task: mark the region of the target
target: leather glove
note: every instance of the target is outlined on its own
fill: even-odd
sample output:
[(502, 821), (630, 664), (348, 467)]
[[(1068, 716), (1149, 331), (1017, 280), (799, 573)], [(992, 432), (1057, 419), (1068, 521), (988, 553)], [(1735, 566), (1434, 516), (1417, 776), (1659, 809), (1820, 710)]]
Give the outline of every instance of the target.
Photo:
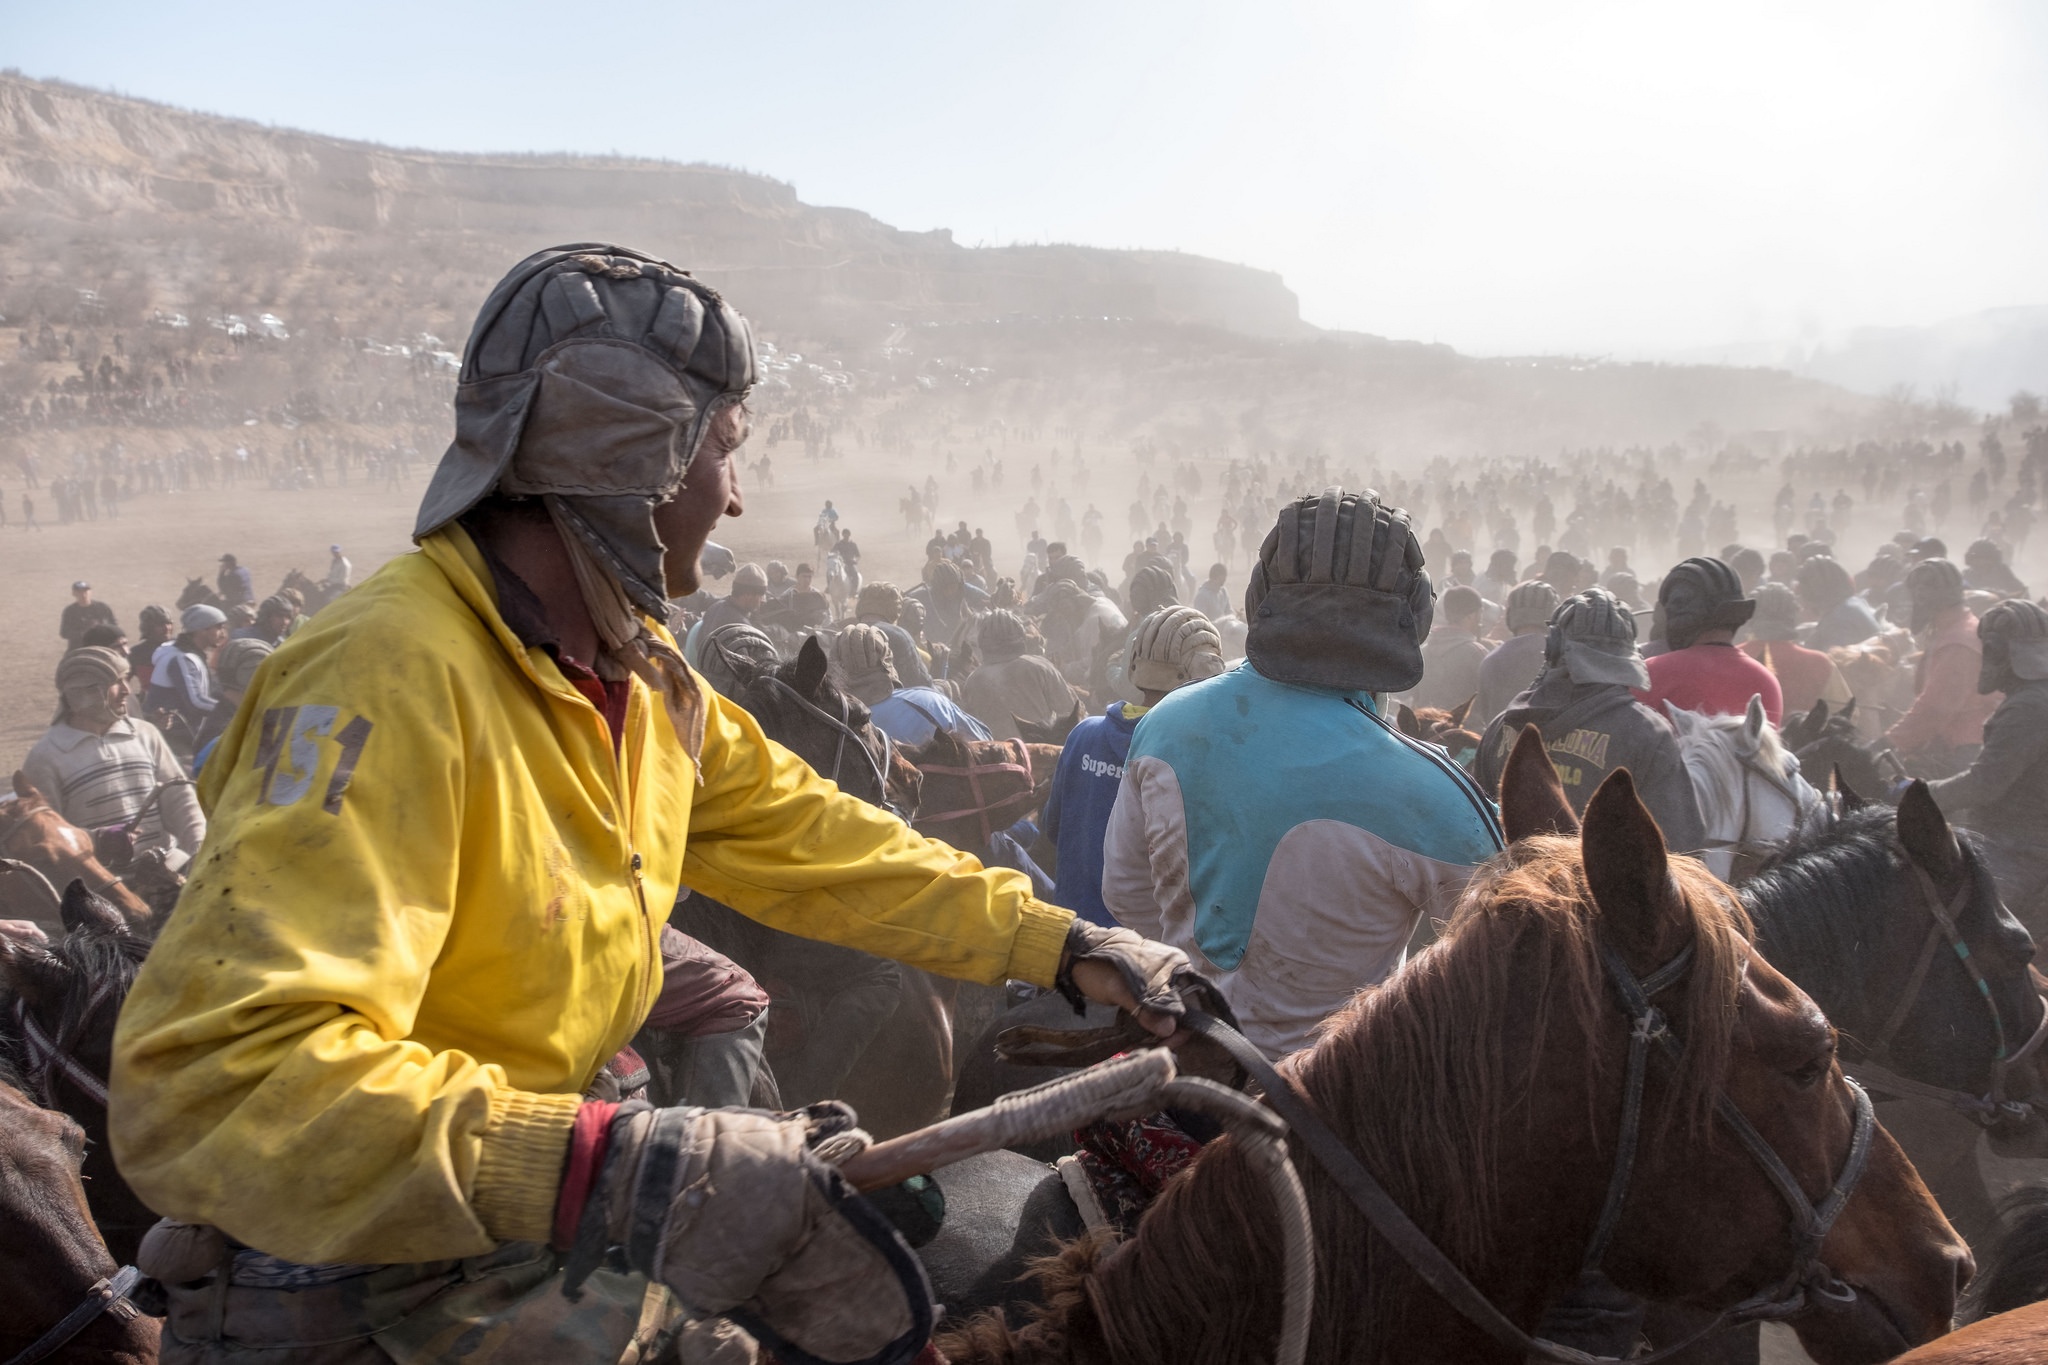
[(920, 1264), (883, 1217), (848, 1187), (837, 1171), (814, 1152), (813, 1143), (853, 1127), (850, 1109), (831, 1103), (791, 1115), (749, 1110), (654, 1109), (638, 1103), (622, 1106), (611, 1122), (603, 1167), (583, 1213), (569, 1267), (572, 1292), (606, 1247), (622, 1248), (626, 1264), (668, 1287), (695, 1316), (727, 1315), (778, 1355), (845, 1365), (909, 1365), (925, 1347), (934, 1324), (933, 1294)]
[(1185, 954), (1179, 949), (1145, 938), (1130, 929), (1104, 927), (1076, 916), (1069, 928), (1054, 986), (1082, 1014), (1086, 1000), (1072, 978), (1073, 963), (1085, 961), (1103, 962), (1117, 969), (1139, 1008), (1159, 1011), (1179, 1019), (1185, 1012), (1179, 988), (1200, 981)]

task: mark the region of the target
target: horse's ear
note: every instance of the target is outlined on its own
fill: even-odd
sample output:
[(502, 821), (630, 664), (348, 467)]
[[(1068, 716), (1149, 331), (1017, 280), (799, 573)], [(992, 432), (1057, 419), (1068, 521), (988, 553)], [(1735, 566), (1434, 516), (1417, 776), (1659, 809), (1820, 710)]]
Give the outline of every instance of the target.
[(113, 904), (87, 888), (82, 879), (73, 878), (64, 891), (60, 909), (60, 917), (67, 930), (75, 931), (82, 930), (101, 934), (126, 932), (129, 927), (128, 922)]
[(1830, 715), (1830, 709), (1825, 699), (1816, 701), (1806, 717), (1803, 730), (1806, 735), (1817, 738), (1825, 729)]
[(69, 984), (69, 972), (62, 962), (43, 945), (14, 937), (0, 936), (0, 981), (4, 981), (17, 996), (32, 1006), (49, 1007), (61, 1002)]
[(1406, 703), (1397, 703), (1395, 714), (1396, 727), (1403, 734), (1412, 739), (1420, 740), (1423, 738), (1419, 722), (1414, 711)]
[(1551, 761), (1537, 724), (1525, 724), (1514, 743), (1503, 770), (1500, 794), (1500, 807), (1505, 833), (1511, 842), (1542, 834), (1569, 836), (1579, 833), (1580, 823), (1564, 793), (1555, 766)]
[(829, 671), (829, 660), (817, 636), (809, 635), (798, 653), (792, 684), (800, 694), (809, 699), (815, 699)]
[(1638, 973), (1653, 971), (1678, 951), (1682, 924), (1680, 896), (1671, 874), (1665, 842), (1655, 819), (1641, 801), (1630, 772), (1621, 767), (1608, 776), (1587, 804), (1581, 834), (1583, 866), (1603, 929)]
[(1759, 694), (1752, 694), (1744, 717), (1744, 731), (1747, 741), (1753, 745), (1759, 742), (1767, 722), (1767, 713)]
[(1691, 732), (1693, 722), (1697, 719), (1695, 714), (1668, 699), (1664, 699), (1663, 705), (1674, 730), (1681, 737)]
[(1836, 718), (1840, 722), (1847, 723), (1852, 721), (1857, 703), (1856, 698), (1852, 695), (1849, 701), (1845, 703)]
[(1923, 781), (1916, 779), (1906, 788), (1898, 808), (1897, 827), (1900, 840), (1913, 862), (1940, 885), (1947, 885), (1959, 868), (1960, 852), (1950, 826)]
[(17, 798), (24, 801), (39, 801), (47, 803), (41, 792), (28, 781), (23, 770), (16, 770), (12, 779), (13, 790)]
[(1468, 715), (1476, 700), (1476, 693), (1450, 712), (1448, 729), (1452, 730), (1463, 729)]
[(1852, 812), (1862, 809), (1867, 803), (1863, 797), (1855, 791), (1846, 778), (1840, 764), (1835, 764), (1832, 771), (1832, 786), (1839, 796), (1843, 812)]

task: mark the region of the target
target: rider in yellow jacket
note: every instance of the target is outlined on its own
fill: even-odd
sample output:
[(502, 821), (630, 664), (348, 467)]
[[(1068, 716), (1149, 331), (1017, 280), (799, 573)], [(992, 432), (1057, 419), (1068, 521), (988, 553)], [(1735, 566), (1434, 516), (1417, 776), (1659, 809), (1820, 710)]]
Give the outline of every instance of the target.
[[(753, 1305), (752, 1329), (814, 1350), (820, 1283), (886, 1308), (871, 1329), (825, 1330), (831, 1360), (895, 1358), (869, 1349), (919, 1317), (890, 1293), (903, 1268), (807, 1153), (816, 1121), (722, 1111), (618, 1109), (581, 1093), (645, 1020), (659, 985), (658, 933), (684, 884), (772, 925), (972, 981), (1018, 979), (1171, 1014), (1180, 954), (1127, 933), (1117, 940), (1030, 896), (1028, 881), (913, 833), (896, 817), (838, 792), (688, 670), (654, 614), (666, 596), (694, 589), (696, 556), (719, 516), (743, 507), (731, 471), (754, 361), (744, 318), (674, 267), (613, 247), (576, 247), (530, 257), (492, 296), (470, 342), (453, 446), (422, 507), (419, 545), (326, 609), (265, 662), (204, 773), (212, 827), (180, 904), (140, 973), (117, 1027), (109, 1109), (116, 1160), (146, 1203), (328, 1281), (333, 1263), (418, 1265), (428, 1294), (449, 1262), (511, 1244), (570, 1245), (604, 1233), (700, 1313)], [(174, 1342), (184, 1322), (221, 1322), (173, 1289), (166, 1359), (226, 1361), (234, 1334)], [(253, 1280), (236, 1273), (229, 1299), (299, 1275), (271, 1267)], [(785, 1272), (813, 1290), (779, 1296)]]

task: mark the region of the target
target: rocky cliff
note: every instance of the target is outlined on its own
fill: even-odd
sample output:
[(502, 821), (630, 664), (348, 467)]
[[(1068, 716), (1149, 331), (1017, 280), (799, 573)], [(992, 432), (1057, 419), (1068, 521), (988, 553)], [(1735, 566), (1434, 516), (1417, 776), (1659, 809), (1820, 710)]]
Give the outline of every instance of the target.
[[(376, 325), (347, 318), (356, 284), (431, 281), (425, 323), (460, 334), (459, 299), (473, 302), (508, 263), (536, 247), (573, 240), (615, 240), (663, 255), (725, 289), (771, 333), (879, 335), (893, 322), (981, 320), (1004, 315), (1126, 317), (1145, 322), (1198, 323), (1263, 337), (1305, 336), (1295, 297), (1275, 274), (1174, 253), (1055, 247), (964, 248), (944, 232), (901, 232), (859, 211), (805, 205), (789, 184), (712, 166), (570, 157), (473, 156), (409, 151), (261, 126), (59, 84), (0, 74), (0, 229), (30, 256), (9, 274), (56, 263), (33, 249), (65, 236), (83, 252), (71, 262), (115, 276), (144, 274), (149, 307), (188, 309), (242, 304), (313, 307), (347, 325)], [(118, 287), (117, 279), (78, 279), (80, 287)], [(121, 248), (149, 244), (146, 264)]]

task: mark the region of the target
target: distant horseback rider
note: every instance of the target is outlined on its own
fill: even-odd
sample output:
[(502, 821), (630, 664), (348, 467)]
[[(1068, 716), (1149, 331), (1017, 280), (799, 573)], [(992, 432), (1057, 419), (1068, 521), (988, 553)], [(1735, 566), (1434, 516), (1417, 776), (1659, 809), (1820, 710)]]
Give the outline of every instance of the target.
[(2040, 942), (2048, 938), (2048, 790), (2048, 611), (2032, 602), (2013, 599), (1988, 609), (1977, 625), (1982, 654), (1976, 688), (1984, 697), (2003, 693), (2003, 699), (1983, 728), (1983, 747), (1966, 772), (1930, 783), (1929, 790), (1944, 811), (1985, 836), (1987, 854), (2005, 902)]
[(219, 562), (220, 566), (216, 581), (216, 589), (225, 607), (249, 604), (253, 605), (256, 600), (251, 572), (247, 567), (240, 566), (232, 552), (221, 556)]
[(183, 721), (188, 739), (196, 736), (219, 702), (213, 691), (211, 657), (227, 639), (229, 631), (226, 615), (219, 609), (203, 603), (186, 608), (181, 615), (181, 632), (172, 640), (158, 647), (152, 659), (151, 684), (145, 701), (151, 713), (172, 713)]
[(889, 640), (894, 669), (904, 686), (928, 686), (932, 680), (920, 650), (908, 631), (899, 622), (904, 608), (904, 595), (894, 584), (883, 582), (875, 582), (862, 585), (856, 599), (855, 615), (858, 622), (877, 626)]
[(1132, 737), (1139, 720), (1168, 693), (1222, 673), (1226, 667), (1219, 633), (1206, 615), (1194, 607), (1166, 607), (1143, 619), (1131, 637), (1125, 674), (1141, 696), (1137, 703), (1114, 701), (1102, 713), (1079, 722), (1064, 744), (1043, 813), (1042, 830), (1057, 852), (1055, 872), (1058, 899), (1085, 917), (1106, 925), (1115, 923), (1103, 901), (1104, 838), (1125, 770)]
[(961, 701), (966, 710), (981, 720), (995, 739), (1018, 739), (1018, 720), (1047, 725), (1072, 715), (1077, 703), (1076, 693), (1053, 662), (1034, 650), (1025, 622), (1014, 611), (999, 608), (983, 615), (975, 631), (976, 650), (982, 662), (961, 686)]
[(1649, 683), (1635, 695), (1659, 717), (1667, 703), (1705, 715), (1741, 715), (1752, 696), (1760, 696), (1769, 721), (1774, 727), (1783, 721), (1782, 687), (1770, 669), (1733, 646), (1735, 632), (1749, 621), (1757, 604), (1745, 596), (1739, 577), (1731, 567), (1717, 558), (1693, 557), (1672, 568), (1659, 588), (1658, 609), (1664, 619), (1668, 651), (1646, 661)]
[(1666, 719), (1636, 700), (1633, 689), (1647, 687), (1649, 674), (1637, 650), (1635, 618), (1609, 591), (1596, 588), (1575, 595), (1557, 608), (1546, 631), (1543, 665), (1535, 683), (1490, 724), (1480, 744), (1474, 772), (1484, 789), (1496, 793), (1515, 741), (1525, 725), (1536, 724), (1573, 809), (1582, 814), (1593, 793), (1614, 769), (1629, 768), (1640, 797), (1655, 817), (1669, 848), (1682, 852), (1700, 849), (1706, 839), (1693, 785), (1680, 756), (1676, 736)]
[(1754, 592), (1755, 608), (1742, 650), (1768, 667), (1779, 680), (1785, 713), (1807, 713), (1822, 699), (1838, 710), (1854, 698), (1838, 666), (1827, 653), (1799, 644), (1800, 608), (1795, 592), (1784, 584), (1768, 582), (1760, 584)]
[(1215, 973), (1248, 1038), (1274, 1057), (1304, 1045), (1319, 1023), (1355, 992), (1396, 970), (1422, 914), (1447, 915), (1475, 868), (1503, 846), (1492, 803), (1440, 750), (1407, 739), (1381, 716), (1382, 696), (1418, 683), (1434, 606), (1431, 583), (1406, 513), (1334, 488), (1284, 507), (1245, 589), (1246, 664), (1167, 695), (1139, 721), (1104, 843), (1103, 901), (1118, 923), (1184, 948), (1203, 971)]
[[(756, 361), (749, 326), (716, 292), (663, 262), (615, 247), (582, 244), (528, 257), (491, 294), (464, 352), (453, 441), (424, 495), (414, 553), (397, 557), (290, 638), (263, 669), (201, 779), (217, 837), (135, 983), (116, 1032), (109, 1114), (120, 1169), (143, 1200), (187, 1224), (159, 1225), (141, 1257), (170, 1297), (162, 1357), (175, 1365), (280, 1358), (310, 1340), (328, 1365), (616, 1359), (636, 1328), (650, 1275), (701, 1317), (731, 1313), (781, 1359), (902, 1360), (931, 1330), (930, 1290), (903, 1245), (813, 1149), (850, 1122), (843, 1108), (796, 1114), (621, 1104), (593, 1086), (657, 1001), (662, 918), (683, 882), (759, 921), (992, 985), (1013, 977), (1123, 1005), (1170, 1034), (1183, 954), (1032, 899), (1018, 874), (984, 868), (822, 780), (683, 664), (661, 622), (669, 598), (695, 589), (697, 555), (719, 517), (743, 510), (732, 468)], [(571, 1252), (583, 1299), (561, 1299)]]
[(1479, 666), (1479, 693), (1466, 722), (1469, 727), (1483, 729), (1531, 685), (1544, 666), (1549, 622), (1561, 599), (1557, 588), (1546, 580), (1532, 579), (1516, 585), (1505, 594), (1504, 617), (1510, 636), (1490, 652)]
[[(21, 764), (21, 773), (66, 820), (96, 834), (95, 843), (115, 872), (125, 871), (133, 854), (156, 852), (173, 872), (180, 869), (199, 848), (208, 825), (183, 768), (160, 731), (147, 720), (131, 715), (127, 660), (115, 649), (87, 646), (69, 652), (55, 671), (60, 703), (55, 719)], [(104, 836), (119, 830), (119, 840)]]
[(1951, 775), (1971, 761), (1983, 743), (1985, 723), (1997, 705), (1995, 695), (1979, 693), (1983, 648), (1979, 635), (1979, 621), (1964, 603), (1964, 580), (1956, 566), (1945, 558), (1928, 558), (1913, 566), (1904, 579), (1910, 606), (1909, 625), (1922, 650), (1915, 665), (1915, 698), (1910, 708), (1885, 734), (1907, 767), (1924, 776)]
[(1967, 587), (1972, 590), (1990, 592), (2002, 597), (2025, 596), (2027, 588), (2008, 565), (1997, 543), (1986, 538), (1974, 541), (1965, 551), (1963, 576)]

